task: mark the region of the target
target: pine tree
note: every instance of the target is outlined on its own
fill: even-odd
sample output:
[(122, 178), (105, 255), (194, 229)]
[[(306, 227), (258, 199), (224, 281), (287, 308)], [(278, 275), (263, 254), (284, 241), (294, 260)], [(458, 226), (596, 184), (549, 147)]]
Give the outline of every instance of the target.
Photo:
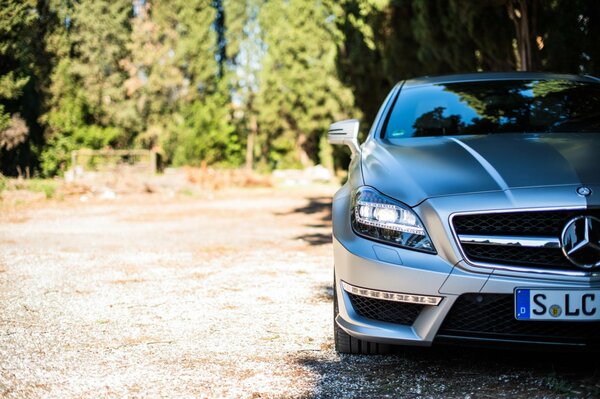
[(260, 8), (264, 0), (250, 0), (240, 1), (232, 0), (224, 2), (226, 19), (227, 60), (230, 68), (227, 78), (232, 90), (232, 100), (234, 120), (239, 136), (245, 139), (245, 165), (247, 169), (254, 169), (255, 150), (258, 132), (258, 111), (256, 107), (256, 97), (259, 90), (259, 74), (266, 51), (266, 44), (262, 41), (259, 17)]
[[(125, 95), (123, 88), (123, 84), (127, 77), (126, 71), (122, 67), (120, 63), (128, 55), (127, 46), (130, 35), (130, 19), (132, 11), (131, 0), (114, 0), (109, 2), (90, 0), (82, 0), (75, 7), (70, 30), (70, 35), (73, 55), (70, 70), (76, 80), (80, 83), (89, 107), (90, 117), (94, 123), (103, 126), (121, 126), (122, 119), (121, 110), (121, 104)], [(122, 144), (126, 144), (128, 140), (127, 134), (124, 130)]]
[(161, 146), (167, 159), (175, 164), (199, 164), (203, 161), (239, 165), (241, 154), (239, 139), (230, 122), (230, 96), (225, 80), (226, 68), (224, 35), (225, 12), (221, 4), (204, 0), (178, 0), (170, 2), (145, 2), (137, 7), (130, 47), (131, 56), (125, 63), (129, 78), (126, 83), (129, 99), (139, 116), (141, 129), (137, 142), (146, 147)]
[(21, 1), (11, 0), (0, 0), (0, 172), (11, 175), (19, 173), (28, 174), (37, 164), (37, 157), (43, 142), (43, 132), (38, 120), (43, 108), (44, 93), (51, 70), (53, 59), (52, 55), (46, 52), (44, 37), (57, 25), (57, 20), (49, 8), (47, 2), (30, 0)]
[[(338, 119), (363, 116), (364, 134), (386, 94), (397, 81), (413, 76), (482, 70), (509, 70), (517, 68), (595, 74), (600, 70), (600, 50), (596, 44), (600, 26), (600, 8), (592, 1), (497, 0), (480, 2), (464, 0), (279, 0), (115, 0), (0, 0), (0, 166), (2, 173), (15, 174), (40, 165), (47, 176), (66, 168), (70, 151), (80, 147), (162, 147), (167, 160), (176, 164), (209, 162), (236, 167), (244, 162), (251, 168), (257, 156), (263, 168), (305, 166), (318, 162), (331, 165), (331, 151), (324, 136), (328, 123)], [(337, 148), (332, 153), (338, 163), (347, 161), (345, 150)]]
[(328, 9), (319, 1), (309, 2), (298, 0), (292, 0), (285, 2), (268, 2), (261, 8), (260, 23), (264, 41), (268, 46), (260, 74), (260, 89), (257, 100), (259, 113), (259, 144), (262, 150), (263, 162), (270, 162), (273, 166), (284, 167), (307, 166), (318, 161), (320, 137), (325, 134), (330, 121), (344, 118), (354, 113), (352, 107), (353, 98), (350, 90), (342, 85), (336, 76), (335, 63), (336, 50), (330, 27), (333, 23)]
[(46, 104), (47, 111), (41, 119), (46, 126), (47, 145), (41, 154), (42, 172), (46, 175), (52, 175), (65, 169), (72, 150), (80, 147), (101, 148), (107, 146), (126, 147), (135, 133), (131, 128), (134, 124), (129, 120), (131, 115), (124, 106), (126, 93), (124, 87), (127, 74), (121, 63), (128, 53), (127, 44), (130, 33), (130, 19), (132, 8), (129, 0), (118, 0), (111, 2), (100, 2), (89, 0), (73, 3), (54, 1), (50, 5), (60, 22), (60, 26), (46, 36), (47, 47), (59, 60), (52, 72)]
[(10, 0), (0, 0), (0, 131), (6, 130), (10, 125), (10, 114), (6, 106), (20, 98), (27, 83), (31, 80), (32, 56), (30, 46), (31, 30), (37, 19), (34, 13), (35, 5), (33, 1), (25, 2)]

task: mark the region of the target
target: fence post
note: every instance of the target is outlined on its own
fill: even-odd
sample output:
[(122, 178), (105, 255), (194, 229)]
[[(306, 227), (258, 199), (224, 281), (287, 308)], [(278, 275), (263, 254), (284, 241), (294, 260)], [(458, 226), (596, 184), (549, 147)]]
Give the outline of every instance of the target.
[(73, 175), (73, 180), (75, 180), (77, 172), (76, 168), (77, 158), (77, 150), (72, 150), (71, 153), (71, 168)]
[(157, 168), (158, 166), (157, 163), (158, 161), (157, 156), (157, 152), (153, 150), (151, 153), (151, 172), (154, 176), (157, 172)]

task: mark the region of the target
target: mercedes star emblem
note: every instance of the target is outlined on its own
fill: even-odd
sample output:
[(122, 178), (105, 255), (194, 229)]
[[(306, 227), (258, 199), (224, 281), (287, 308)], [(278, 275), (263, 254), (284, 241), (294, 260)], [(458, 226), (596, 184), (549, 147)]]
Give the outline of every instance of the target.
[(600, 266), (600, 219), (590, 216), (579, 216), (569, 221), (563, 230), (561, 238), (562, 247), (562, 251), (569, 261), (580, 268), (589, 269)]
[(591, 190), (590, 188), (585, 186), (580, 186), (582, 187), (578, 187), (576, 191), (580, 196), (584, 196), (585, 197), (590, 195), (591, 194)]

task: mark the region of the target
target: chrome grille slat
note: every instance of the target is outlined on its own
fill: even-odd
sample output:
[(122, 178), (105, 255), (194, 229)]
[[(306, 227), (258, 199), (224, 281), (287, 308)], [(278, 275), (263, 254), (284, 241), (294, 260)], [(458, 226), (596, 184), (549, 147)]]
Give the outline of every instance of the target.
[(512, 246), (538, 248), (560, 248), (560, 240), (555, 237), (539, 237), (517, 236), (494, 236), (474, 235), (462, 234), (458, 236), (461, 243), (466, 244), (493, 245)]
[(548, 209), (506, 210), (460, 213), (452, 215), (450, 219), (452, 229), (465, 259), (468, 263), (477, 266), (524, 272), (537, 272), (585, 275), (591, 271), (584, 271), (571, 263), (562, 252), (560, 237), (565, 225), (574, 217), (586, 215), (600, 217), (600, 209)]

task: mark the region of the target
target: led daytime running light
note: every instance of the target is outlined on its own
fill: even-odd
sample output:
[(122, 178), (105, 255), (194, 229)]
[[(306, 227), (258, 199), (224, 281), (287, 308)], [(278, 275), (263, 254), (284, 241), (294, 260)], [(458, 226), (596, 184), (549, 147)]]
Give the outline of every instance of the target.
[(390, 301), (397, 302), (436, 306), (441, 302), (443, 298), (438, 296), (430, 296), (384, 291), (375, 290), (357, 287), (342, 281), (341, 280), (341, 285), (346, 292), (356, 295), (364, 297)]

